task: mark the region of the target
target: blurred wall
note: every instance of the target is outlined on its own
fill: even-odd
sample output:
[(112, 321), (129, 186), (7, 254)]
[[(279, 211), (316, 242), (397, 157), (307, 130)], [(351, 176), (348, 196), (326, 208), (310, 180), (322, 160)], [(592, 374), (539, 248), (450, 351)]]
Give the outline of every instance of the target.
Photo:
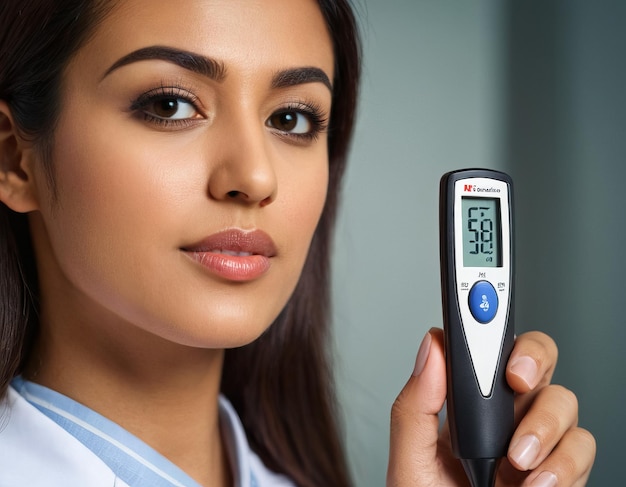
[(508, 44), (504, 74), (507, 78), (507, 133), (505, 159), (516, 184), (518, 235), (518, 294), (517, 321), (522, 329), (540, 328), (554, 337), (560, 347), (560, 358), (555, 380), (578, 392), (580, 405), (580, 423), (592, 431), (598, 442), (598, 455), (589, 486), (623, 485), (623, 439), (626, 435), (623, 406), (626, 402), (626, 320), (624, 309), (626, 298), (626, 125), (626, 3), (620, 0), (520, 1), (510, 0), (503, 20)]
[(340, 397), (344, 408), (348, 448), (357, 486), (383, 486), (387, 461), (389, 409), (410, 373), (421, 338), (431, 326), (441, 326), (438, 250), (438, 181), (444, 171), (476, 165), (510, 171), (516, 182), (517, 252), (517, 330), (542, 329), (555, 338), (561, 348), (556, 380), (577, 391), (580, 402), (580, 422), (598, 438), (599, 454), (589, 486), (617, 485), (621, 437), (626, 436), (626, 424), (620, 416), (626, 372), (626, 322), (620, 305), (626, 298), (622, 283), (626, 268), (626, 193), (622, 186), (626, 175), (625, 36), (626, 3), (619, 0), (522, 1), (510, 0), (360, 0), (359, 7), (364, 40), (365, 65), (360, 115), (344, 191), (344, 201), (337, 231), (334, 266), (334, 315)]
[(502, 105), (504, 84), (501, 74), (501, 13), (496, 0), (465, 1), (461, 0), (361, 0), (360, 16), (364, 34), (365, 64), (359, 121), (345, 185), (343, 206), (337, 234), (334, 264), (334, 320), (336, 328), (338, 383), (346, 413), (347, 439), (357, 487), (381, 487), (385, 482), (391, 404), (412, 372), (420, 341), (430, 327), (442, 325), (438, 254), (438, 182), (444, 171), (467, 166), (502, 167), (500, 155), (504, 131)]

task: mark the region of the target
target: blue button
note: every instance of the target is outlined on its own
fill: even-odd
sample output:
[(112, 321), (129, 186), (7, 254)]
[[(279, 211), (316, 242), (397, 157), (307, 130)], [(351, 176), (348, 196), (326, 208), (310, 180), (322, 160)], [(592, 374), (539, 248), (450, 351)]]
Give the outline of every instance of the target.
[(490, 322), (495, 317), (498, 307), (498, 297), (495, 289), (488, 281), (480, 281), (475, 283), (469, 294), (469, 308), (474, 318), (480, 323), (485, 324)]

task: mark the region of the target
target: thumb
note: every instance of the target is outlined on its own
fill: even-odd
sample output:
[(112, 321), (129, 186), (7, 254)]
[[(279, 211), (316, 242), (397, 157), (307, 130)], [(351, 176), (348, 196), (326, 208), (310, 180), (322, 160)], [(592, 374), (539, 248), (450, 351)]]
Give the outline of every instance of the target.
[(437, 448), (439, 424), (438, 412), (442, 409), (446, 395), (446, 380), (444, 351), (442, 330), (432, 328), (425, 336), (418, 352), (413, 373), (394, 403), (391, 415), (391, 430), (389, 463), (387, 475), (387, 487), (394, 487), (432, 485), (441, 477), (440, 464), (437, 460)]

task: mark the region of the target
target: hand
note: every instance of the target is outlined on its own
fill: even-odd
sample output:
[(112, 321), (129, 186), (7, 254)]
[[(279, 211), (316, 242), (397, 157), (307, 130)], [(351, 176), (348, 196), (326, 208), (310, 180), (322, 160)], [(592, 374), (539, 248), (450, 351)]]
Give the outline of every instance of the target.
[[(578, 407), (576, 395), (561, 386), (549, 385), (556, 365), (558, 352), (554, 342), (545, 334), (533, 332), (518, 337), (507, 366), (507, 381), (516, 393), (515, 405), (516, 429), (511, 441), (507, 458), (502, 460), (495, 486), (580, 487), (586, 484), (595, 456), (596, 447), (594, 437), (587, 431), (578, 427)], [(452, 455), (447, 424), (439, 431), (438, 413), (443, 407), (446, 395), (446, 380), (442, 330), (432, 329), (426, 336), (419, 350), (413, 374), (396, 400), (392, 409), (390, 453), (387, 480), (387, 487), (444, 487), (469, 485), (461, 465)]]

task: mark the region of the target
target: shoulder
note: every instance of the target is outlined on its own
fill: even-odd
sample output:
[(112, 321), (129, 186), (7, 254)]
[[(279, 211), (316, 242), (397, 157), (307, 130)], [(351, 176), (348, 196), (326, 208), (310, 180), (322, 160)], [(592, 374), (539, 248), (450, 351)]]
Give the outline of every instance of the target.
[[(106, 464), (79, 441), (29, 403), (10, 386), (5, 397), (0, 400), (0, 487), (30, 486), (35, 487), (129, 487), (119, 480)], [(233, 470), (236, 485), (242, 487), (295, 487), (295, 483), (286, 477), (269, 470), (250, 448), (242, 425), (235, 411), (226, 399), (220, 397), (220, 421)]]
[(32, 406), (10, 386), (7, 393), (0, 401), (0, 487), (10, 487), (26, 485), (33, 487), (83, 487), (87, 485), (95, 487), (124, 487), (107, 466), (82, 444), (63, 429)]

